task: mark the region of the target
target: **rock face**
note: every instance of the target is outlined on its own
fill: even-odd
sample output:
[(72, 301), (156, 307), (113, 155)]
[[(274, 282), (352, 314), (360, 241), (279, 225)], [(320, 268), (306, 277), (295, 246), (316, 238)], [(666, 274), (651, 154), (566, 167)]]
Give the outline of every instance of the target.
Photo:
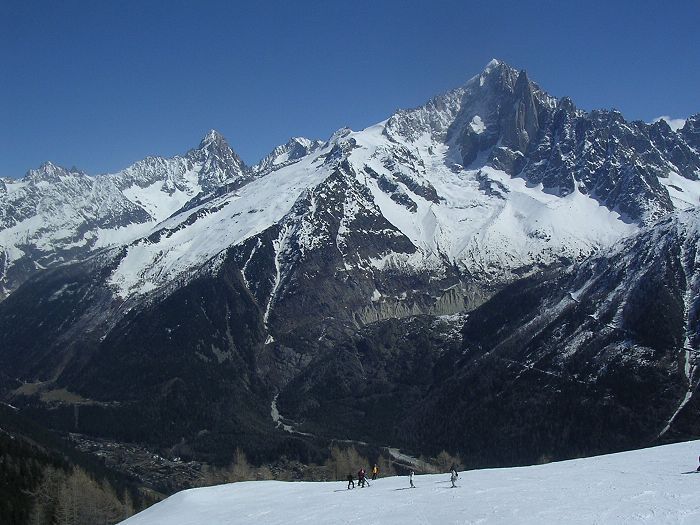
[(455, 365), (455, 373), (421, 404), (415, 419), (404, 428), (418, 439), (444, 448), (459, 444), (473, 456), (474, 463), (512, 463), (525, 458), (535, 462), (542, 454), (557, 457), (644, 446), (650, 443), (690, 439), (699, 433), (697, 397), (698, 331), (697, 305), (700, 280), (698, 253), (700, 214), (695, 210), (671, 217), (623, 243), (604, 256), (591, 259), (575, 267), (542, 274), (511, 285), (470, 315), (463, 329), (462, 353)]
[[(664, 123), (627, 122), (615, 111), (580, 112), (569, 99), (553, 99), (521, 72), (495, 60), (463, 86), (360, 132), (340, 129), (325, 143), (298, 138), (276, 148), (256, 166), (247, 168), (219, 134), (210, 131), (197, 149), (172, 159), (148, 158), (117, 174), (93, 177), (47, 165), (0, 191), (0, 258), (6, 297), (0, 306), (0, 392), (54, 428), (186, 448), (196, 455), (214, 454), (223, 460), (238, 445), (261, 454), (303, 453), (309, 438), (280, 431), (269, 415), (273, 398), (283, 415), (317, 436), (397, 444), (421, 453), (445, 448), (466, 453), (474, 464), (510, 463), (594, 452), (693, 435), (699, 431), (686, 415), (694, 405), (693, 356), (678, 348), (695, 348), (694, 265), (700, 167), (698, 115), (676, 133)], [(13, 386), (16, 380), (71, 394), (81, 402), (52, 404)], [(264, 452), (254, 445), (268, 438)]]
[[(529, 80), (525, 71), (517, 72), (505, 64), (493, 61), (483, 73), (464, 86), (435, 99), (423, 108), (399, 113), (390, 119), (387, 129), (416, 139), (426, 131), (450, 144), (459, 163), (469, 167), (481, 157), (486, 164), (523, 178), (533, 184), (541, 184), (544, 191), (563, 196), (579, 191), (591, 196), (609, 209), (619, 211), (630, 221), (645, 223), (652, 222), (674, 208), (673, 199), (684, 200), (684, 191), (673, 187), (670, 179), (677, 175), (688, 180), (697, 180), (700, 173), (697, 146), (697, 115), (690, 118), (683, 129), (675, 133), (663, 120), (652, 124), (626, 121), (618, 111), (597, 110), (589, 113), (577, 110), (569, 98), (554, 99)], [(439, 115), (427, 117), (427, 112)]]
[(333, 350), (320, 355), (280, 396), (281, 411), (319, 433), (330, 428), (336, 436), (352, 432), (360, 439), (374, 441), (388, 440), (414, 450), (435, 453), (442, 449), (460, 450), (471, 465), (509, 465), (646, 446), (652, 443), (692, 439), (700, 433), (697, 415), (700, 403), (697, 398), (699, 264), (700, 212), (694, 210), (667, 219), (616, 247), (609, 253), (569, 268), (554, 269), (513, 283), (468, 315), (459, 336), (454, 330), (463, 318), (434, 318), (426, 316), (375, 323), (336, 344)]

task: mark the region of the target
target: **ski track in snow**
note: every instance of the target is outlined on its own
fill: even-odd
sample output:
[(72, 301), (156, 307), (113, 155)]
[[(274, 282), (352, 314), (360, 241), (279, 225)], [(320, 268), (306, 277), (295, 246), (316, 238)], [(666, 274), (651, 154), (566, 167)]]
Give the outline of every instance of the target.
[(648, 449), (527, 467), (477, 470), (460, 472), (456, 489), (450, 488), (449, 474), (419, 475), (415, 478), (416, 489), (409, 489), (407, 476), (379, 478), (368, 488), (346, 490), (347, 482), (291, 482), (269, 481), (245, 482), (189, 490), (178, 493), (123, 522), (123, 525), (229, 525), (348, 524), (352, 523), (394, 525), (439, 524), (540, 525), (544, 524), (657, 525), (700, 523), (700, 506), (697, 499), (700, 475), (694, 473), (700, 440)]

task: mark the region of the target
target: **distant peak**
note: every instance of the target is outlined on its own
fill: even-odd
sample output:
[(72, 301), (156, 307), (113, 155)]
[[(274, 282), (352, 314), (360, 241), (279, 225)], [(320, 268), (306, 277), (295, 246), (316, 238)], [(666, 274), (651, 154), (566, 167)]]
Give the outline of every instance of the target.
[(507, 79), (508, 82), (514, 81), (518, 74), (518, 70), (501, 60), (496, 59), (492, 59), (485, 67), (481, 73), (474, 77), (473, 77), (471, 81), (477, 81), (482, 85), (488, 79)]
[(496, 70), (505, 69), (516, 71), (517, 70), (505, 62), (501, 60), (494, 58), (488, 62), (482, 72), (482, 75), (487, 75), (491, 73)]
[[(32, 169), (27, 172), (25, 179), (34, 180), (51, 181), (56, 182), (60, 181), (61, 175), (67, 175), (69, 171), (62, 167), (57, 165), (50, 161), (45, 161), (36, 169)], [(70, 170), (74, 172), (78, 170)]]
[(247, 169), (243, 161), (230, 146), (224, 136), (216, 130), (210, 129), (204, 136), (199, 144), (198, 148), (188, 151), (187, 156), (198, 161), (205, 163), (207, 169), (222, 170), (227, 173), (229, 178), (239, 175)]
[(484, 68), (484, 72), (487, 72), (498, 66), (502, 63), (501, 61), (495, 58), (492, 58)]
[(300, 144), (303, 146), (307, 147), (311, 145), (313, 141), (305, 137), (301, 137), (300, 136), (296, 137), (291, 137), (287, 144), (290, 144), (295, 143)]
[(210, 129), (201, 140), (199, 148), (204, 149), (211, 145), (224, 146), (228, 146), (227, 142), (223, 135), (216, 130)]
[(352, 133), (352, 131), (350, 127), (344, 126), (336, 131), (332, 134), (329, 140), (329, 142), (334, 142), (342, 138), (347, 136)]

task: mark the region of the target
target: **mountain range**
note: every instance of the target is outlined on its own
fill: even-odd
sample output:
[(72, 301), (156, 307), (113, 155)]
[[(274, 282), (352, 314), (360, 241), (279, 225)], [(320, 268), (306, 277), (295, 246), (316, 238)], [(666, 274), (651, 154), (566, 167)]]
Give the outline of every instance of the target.
[(495, 59), (462, 86), (360, 131), (340, 129), (326, 141), (293, 138), (252, 167), (245, 165), (220, 134), (211, 130), (196, 149), (172, 158), (149, 157), (116, 174), (92, 176), (46, 163), (21, 179), (0, 182), (0, 393), (26, 414), (57, 430), (152, 444), (174, 453), (216, 461), (239, 446), (259, 458), (287, 455), (308, 459), (316, 440), (347, 439), (401, 447), (417, 453), (458, 452), (473, 465), (503, 465), (603, 452), (699, 436), (696, 392), (698, 207), (700, 196), (700, 113), (675, 132), (666, 122), (628, 122), (617, 110), (579, 110), (570, 99), (550, 96), (523, 72)]

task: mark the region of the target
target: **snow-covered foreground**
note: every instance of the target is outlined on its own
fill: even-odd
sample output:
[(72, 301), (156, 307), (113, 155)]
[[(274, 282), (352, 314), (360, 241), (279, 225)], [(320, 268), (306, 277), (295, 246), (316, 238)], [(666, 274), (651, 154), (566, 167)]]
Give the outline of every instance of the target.
[(646, 523), (655, 524), (700, 524), (700, 474), (693, 473), (700, 450), (700, 440), (630, 452), (528, 467), (460, 472), (457, 488), (451, 489), (448, 474), (416, 476), (416, 489), (408, 488), (408, 477), (391, 477), (375, 481), (370, 488), (346, 490), (346, 482), (249, 482), (183, 491), (125, 521), (124, 525), (194, 525), (331, 523), (386, 524), (458, 524), (475, 523), (498, 524), (605, 524)]

